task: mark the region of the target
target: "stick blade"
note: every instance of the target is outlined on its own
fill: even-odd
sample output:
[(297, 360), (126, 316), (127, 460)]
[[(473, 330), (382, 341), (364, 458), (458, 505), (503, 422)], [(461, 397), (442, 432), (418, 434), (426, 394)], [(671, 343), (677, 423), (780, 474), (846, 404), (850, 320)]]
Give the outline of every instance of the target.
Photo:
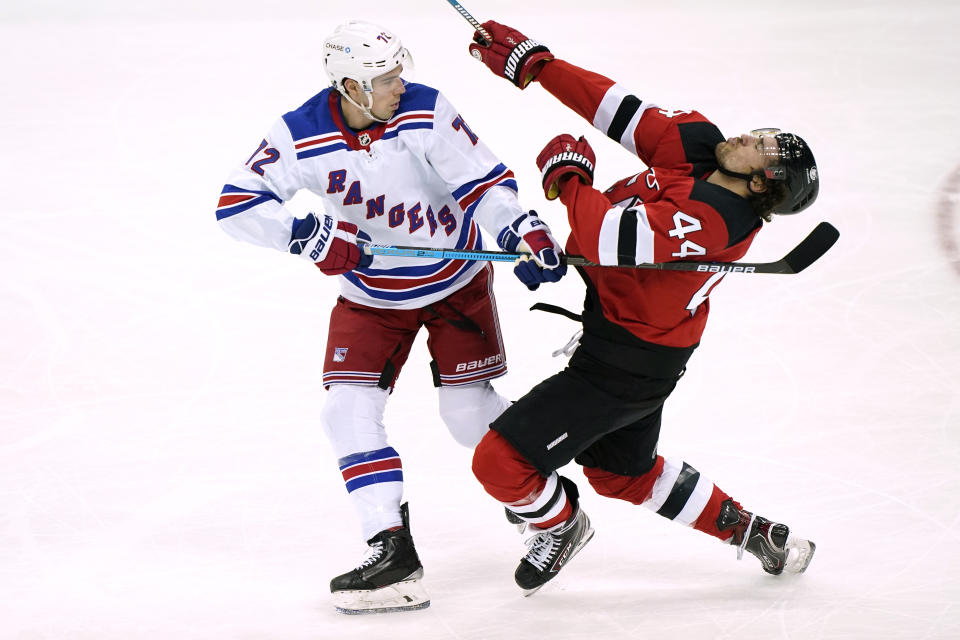
[(826, 222), (821, 222), (806, 238), (785, 256), (783, 260), (787, 265), (790, 273), (799, 273), (821, 257), (835, 244), (839, 237), (839, 231), (832, 225)]

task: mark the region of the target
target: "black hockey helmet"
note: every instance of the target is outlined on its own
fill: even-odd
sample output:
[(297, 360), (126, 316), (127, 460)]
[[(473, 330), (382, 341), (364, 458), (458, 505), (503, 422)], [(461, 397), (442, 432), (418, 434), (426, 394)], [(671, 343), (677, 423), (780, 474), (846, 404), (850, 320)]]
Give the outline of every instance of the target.
[(819, 189), (819, 177), (815, 159), (807, 143), (797, 135), (789, 133), (783, 133), (778, 129), (761, 129), (751, 132), (755, 137), (773, 136), (778, 143), (780, 160), (764, 170), (764, 174), (769, 179), (786, 181), (788, 194), (784, 201), (777, 205), (771, 212), (780, 215), (796, 214), (807, 208), (816, 200)]

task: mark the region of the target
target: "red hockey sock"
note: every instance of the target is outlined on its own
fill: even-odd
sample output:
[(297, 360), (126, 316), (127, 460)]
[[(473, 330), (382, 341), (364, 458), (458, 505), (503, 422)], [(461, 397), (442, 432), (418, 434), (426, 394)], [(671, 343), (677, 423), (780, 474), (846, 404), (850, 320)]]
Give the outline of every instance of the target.
[[(713, 491), (707, 504), (695, 522), (693, 528), (725, 541), (732, 536), (730, 529), (722, 533), (717, 526), (717, 521), (719, 517), (721, 506), (724, 501), (732, 498), (724, 492), (714, 485)], [(740, 509), (740, 504), (734, 501), (735, 505)]]

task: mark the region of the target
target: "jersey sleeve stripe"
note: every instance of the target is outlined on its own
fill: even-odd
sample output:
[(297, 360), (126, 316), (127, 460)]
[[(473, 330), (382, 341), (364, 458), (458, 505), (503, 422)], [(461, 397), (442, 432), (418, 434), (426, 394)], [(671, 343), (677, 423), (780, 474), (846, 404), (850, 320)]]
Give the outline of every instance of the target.
[(516, 182), (513, 178), (513, 171), (509, 171), (478, 187), (462, 199), (459, 202), (462, 209), (466, 210), (479, 201), (485, 195), (488, 190), (494, 186), (504, 186), (516, 191)]
[(610, 126), (606, 129), (606, 134), (612, 139), (619, 142), (634, 116), (640, 109), (642, 101), (633, 95), (626, 95), (620, 103), (615, 112), (611, 120)]
[(216, 220), (222, 220), (231, 216), (236, 215), (271, 200), (281, 203), (280, 197), (269, 191), (259, 191), (247, 190), (228, 184), (222, 190), (216, 211)]
[[(636, 97), (631, 95), (625, 88), (618, 84), (614, 84), (607, 89), (599, 104), (593, 118), (593, 126), (619, 142), (619, 136), (615, 137), (611, 135), (611, 128), (625, 101), (630, 97), (635, 101), (634, 110), (630, 112), (630, 117), (621, 114), (621, 119), (628, 123), (630, 118), (639, 106), (640, 102)], [(629, 103), (625, 109), (630, 108)]]
[(618, 84), (614, 84), (608, 89), (596, 111), (593, 122), (594, 126), (635, 155), (638, 155), (635, 134), (643, 113), (648, 109), (657, 107), (652, 103), (645, 103)]
[(626, 266), (654, 262), (654, 233), (648, 222), (645, 208), (641, 203), (625, 209), (616, 206), (607, 211), (601, 224), (598, 242), (598, 256), (601, 264)]
[(637, 130), (641, 119), (646, 110), (653, 108), (657, 108), (656, 104), (648, 103), (637, 110), (632, 117), (618, 141), (622, 146), (633, 154), (639, 156), (636, 137)]
[(635, 252), (637, 244), (637, 225), (638, 227), (637, 213), (635, 209), (627, 209), (621, 215), (619, 223), (617, 246), (617, 264), (623, 266), (634, 266), (636, 262)]
[[(513, 178), (513, 172), (507, 169), (507, 167), (500, 162), (496, 167), (483, 177), (464, 184), (451, 193), (456, 200), (461, 201), (461, 207), (466, 208), (470, 203), (463, 204), (462, 200), (468, 197), (482, 187), (484, 192), (490, 185), (490, 183), (502, 178)], [(470, 200), (472, 201), (478, 199), (478, 195)]]

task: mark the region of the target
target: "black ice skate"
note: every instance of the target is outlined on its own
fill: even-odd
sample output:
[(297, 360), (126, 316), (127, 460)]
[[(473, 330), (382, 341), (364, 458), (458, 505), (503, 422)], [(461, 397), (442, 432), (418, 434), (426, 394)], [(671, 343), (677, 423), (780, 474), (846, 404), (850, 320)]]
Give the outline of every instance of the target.
[(813, 542), (790, 535), (788, 525), (772, 522), (764, 518), (737, 508), (731, 499), (722, 503), (717, 525), (721, 532), (730, 530), (732, 534), (731, 544), (738, 546), (738, 560), (745, 549), (761, 561), (764, 571), (777, 576), (785, 571), (798, 574), (804, 572), (812, 559), (816, 546)]
[(567, 494), (573, 506), (573, 514), (564, 522), (542, 531), (530, 526), (527, 531), (540, 531), (527, 541), (528, 553), (521, 561), (515, 573), (515, 581), (523, 590), (524, 596), (530, 596), (551, 579), (587, 544), (594, 535), (594, 531), (586, 514), (578, 506), (576, 485), (562, 477)]
[(402, 528), (382, 531), (368, 541), (369, 548), (368, 555), (358, 567), (331, 580), (330, 586), (336, 611), (347, 614), (362, 614), (423, 609), (431, 604), (421, 582), (423, 569), (415, 548), (410, 531), (408, 507), (405, 502), (401, 507)]

